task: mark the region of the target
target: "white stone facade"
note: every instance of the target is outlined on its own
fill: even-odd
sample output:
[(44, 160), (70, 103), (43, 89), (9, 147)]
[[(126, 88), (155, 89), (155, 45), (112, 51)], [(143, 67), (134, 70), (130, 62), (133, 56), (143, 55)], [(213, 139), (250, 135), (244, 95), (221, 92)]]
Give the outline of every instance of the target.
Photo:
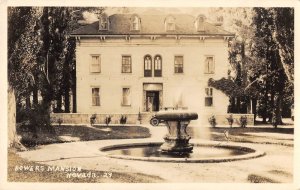
[(204, 14), (197, 17), (185, 14), (165, 15), (116, 14), (109, 16), (103, 14), (98, 21), (75, 30), (71, 35), (77, 39), (76, 50), (77, 106), (77, 112), (83, 114), (103, 114), (119, 116), (123, 114), (132, 115), (140, 112), (144, 115), (167, 108), (177, 108), (188, 109), (198, 113), (199, 117), (198, 122), (207, 123), (207, 118), (212, 115), (227, 115), (228, 97), (220, 91), (207, 86), (210, 78), (217, 80), (227, 76), (228, 68), (228, 40), (235, 35), (227, 32), (219, 26), (207, 22)]
[[(205, 102), (207, 83), (209, 78), (220, 79), (227, 76), (228, 66), (228, 43), (227, 38), (220, 36), (206, 38), (202, 38), (190, 36), (180, 38), (172, 36), (171, 37), (163, 36), (156, 38), (145, 38), (138, 36), (129, 39), (123, 36), (107, 36), (101, 39), (98, 36), (89, 36), (77, 38), (76, 54), (77, 98), (77, 113), (117, 114), (136, 114), (140, 111), (142, 112), (151, 111), (146, 109), (147, 105), (146, 91), (160, 92), (154, 96), (159, 96), (157, 104), (159, 104), (159, 109), (167, 107), (176, 107), (179, 103), (179, 106), (197, 112), (201, 119), (201, 115), (222, 115), (227, 113), (228, 97), (220, 91), (213, 89), (211, 106), (205, 106)], [(162, 77), (144, 77), (144, 56), (151, 55), (153, 64), (154, 56), (160, 55), (162, 59)], [(122, 73), (122, 55), (131, 56), (131, 73)], [(174, 56), (183, 56), (183, 73), (174, 73)], [(100, 73), (91, 73), (92, 56), (99, 56), (100, 62)], [(207, 56), (213, 57), (214, 64), (213, 73), (209, 74), (205, 73), (205, 61)], [(93, 106), (92, 88), (99, 88), (100, 106)], [(123, 88), (130, 88), (129, 105), (122, 105), (123, 93)]]

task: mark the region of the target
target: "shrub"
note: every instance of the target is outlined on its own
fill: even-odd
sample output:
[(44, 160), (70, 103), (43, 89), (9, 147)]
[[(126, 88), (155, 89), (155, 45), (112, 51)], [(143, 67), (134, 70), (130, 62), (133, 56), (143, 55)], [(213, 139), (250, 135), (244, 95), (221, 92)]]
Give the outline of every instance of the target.
[(226, 118), (230, 127), (231, 128), (234, 121), (232, 114), (230, 114), (229, 117)]
[(57, 122), (60, 127), (61, 125), (63, 122), (64, 121), (60, 118), (58, 118)]
[(247, 123), (247, 116), (241, 116), (240, 119), (240, 127), (244, 127), (242, 128), (246, 127)]
[(90, 123), (92, 127), (95, 123), (96, 121), (96, 114), (93, 114), (90, 118)]
[(121, 114), (120, 123), (121, 124), (126, 124), (127, 118), (126, 116), (122, 115)]
[(217, 125), (215, 116), (211, 116), (208, 120), (210, 124), (212, 127), (216, 127), (216, 125)]
[(105, 124), (108, 125), (111, 121), (111, 116), (109, 115), (107, 115), (105, 119)]
[(142, 117), (140, 112), (139, 110), (138, 116), (138, 120), (140, 123), (141, 124)]
[(275, 112), (274, 114), (273, 112), (272, 119), (272, 125), (274, 128), (278, 128), (277, 127), (279, 123), (278, 119)]

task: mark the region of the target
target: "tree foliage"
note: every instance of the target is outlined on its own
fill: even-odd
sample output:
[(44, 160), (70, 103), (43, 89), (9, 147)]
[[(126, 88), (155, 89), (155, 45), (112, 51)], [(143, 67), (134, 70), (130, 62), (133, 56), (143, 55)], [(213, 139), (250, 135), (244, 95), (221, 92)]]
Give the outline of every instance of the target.
[(40, 43), (37, 32), (36, 27), (36, 19), (38, 16), (38, 12), (36, 9), (29, 7), (11, 7), (8, 11), (8, 82), (15, 90), (17, 97), (21, 97), (30, 93), (31, 87), (34, 82), (34, 79), (32, 75), (32, 70), (36, 69), (36, 63), (37, 57), (36, 52), (38, 52), (40, 47)]
[(208, 86), (214, 87), (216, 89), (221, 91), (227, 95), (229, 97), (239, 97), (244, 96), (244, 92), (242, 88), (239, 86), (232, 80), (224, 78), (218, 79), (220, 80), (215, 80), (211, 78), (210, 78), (208, 82)]
[[(67, 105), (65, 111), (69, 112), (70, 103), (69, 101), (70, 91), (76, 92), (75, 85), (75, 50), (76, 44), (74, 39), (69, 38), (68, 34), (73, 30), (80, 26), (78, 20), (83, 19), (83, 12), (89, 10), (102, 12), (103, 8), (91, 8), (85, 7), (81, 8), (73, 7), (8, 7), (8, 79), (9, 83), (16, 95), (17, 109), (17, 118), (21, 121), (28, 119), (32, 130), (36, 135), (41, 131), (53, 133), (53, 130), (50, 124), (50, 108), (54, 99), (57, 102), (55, 106), (60, 108), (61, 99), (63, 95)], [(37, 101), (40, 93), (43, 101)], [(31, 105), (30, 97), (33, 97), (33, 105)]]
[[(266, 122), (266, 118), (273, 119), (272, 115), (276, 115), (275, 119), (281, 122), (282, 108), (284, 108), (285, 115), (293, 103), (294, 57), (294, 12), (293, 8), (266, 8), (258, 7), (253, 9), (247, 8), (212, 8), (213, 16), (225, 18), (223, 24), (224, 28), (236, 34), (236, 37), (229, 42), (229, 62), (231, 66), (231, 73), (234, 73), (234, 76), (228, 79), (210, 80), (209, 85), (221, 90), (230, 97), (230, 106), (239, 108), (244, 103), (248, 103), (251, 98), (253, 104), (254, 112), (256, 111), (256, 100), (258, 103), (258, 111)], [(239, 112), (239, 109), (234, 109), (234, 110)]]

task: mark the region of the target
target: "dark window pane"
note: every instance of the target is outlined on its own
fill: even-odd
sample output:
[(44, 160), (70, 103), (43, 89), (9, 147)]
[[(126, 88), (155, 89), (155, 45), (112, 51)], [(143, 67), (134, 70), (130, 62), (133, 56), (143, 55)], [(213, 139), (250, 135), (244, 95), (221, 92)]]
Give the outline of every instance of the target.
[(144, 77), (152, 77), (152, 60), (151, 56), (147, 55), (146, 57), (145, 55), (144, 62)]
[(156, 57), (155, 55), (154, 62), (154, 76), (157, 77), (161, 77), (162, 75), (162, 60), (161, 56), (157, 55)]
[(175, 56), (174, 65), (175, 69), (175, 73), (183, 73), (183, 56)]
[(152, 70), (144, 70), (144, 77), (151, 77), (152, 75)]
[(210, 107), (213, 105), (213, 98), (211, 97), (205, 97), (205, 106)]
[(154, 72), (154, 76), (157, 77), (161, 77), (162, 75), (162, 71), (160, 70), (155, 70)]

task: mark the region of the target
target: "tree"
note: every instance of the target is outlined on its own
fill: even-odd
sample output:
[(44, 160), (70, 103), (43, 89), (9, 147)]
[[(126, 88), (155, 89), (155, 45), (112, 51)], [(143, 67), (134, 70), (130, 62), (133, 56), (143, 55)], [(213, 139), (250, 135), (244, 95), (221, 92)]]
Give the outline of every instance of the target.
[[(256, 42), (253, 44), (252, 55), (264, 61), (265, 65), (263, 66), (266, 76), (264, 82), (264, 92), (261, 93), (262, 97), (260, 103), (263, 108), (263, 112), (269, 113), (269, 119), (275, 126), (282, 123), (281, 117), (282, 113), (282, 102), (285, 94), (284, 90), (286, 87), (287, 81), (292, 81), (293, 76), (290, 72), (293, 67), (293, 46), (293, 29), (294, 31), (293, 24), (289, 23), (294, 21), (292, 17), (284, 23), (280, 23), (283, 21), (278, 15), (282, 16), (282, 12), (289, 12), (288, 16), (293, 17), (293, 14), (290, 8), (254, 8), (253, 25), (255, 32), (254, 38)], [(282, 28), (283, 31), (277, 31)], [(291, 35), (287, 34), (289, 31)]]
[[(99, 14), (103, 12), (104, 8), (72, 7), (43, 7), (43, 14), (41, 18), (41, 35), (43, 39), (43, 49), (41, 53), (42, 57), (47, 57), (47, 75), (51, 84), (49, 90), (53, 93), (44, 93), (45, 98), (48, 97), (50, 101), (55, 100), (56, 103), (55, 108), (55, 112), (70, 112), (70, 91), (72, 91), (73, 97), (73, 112), (76, 112), (76, 76), (75, 51), (76, 43), (74, 38), (70, 38), (68, 34), (79, 27), (80, 27), (78, 21), (83, 19), (83, 13), (87, 11), (94, 12)], [(64, 111), (62, 108), (62, 96), (64, 100)]]
[(22, 97), (28, 98), (30, 92), (30, 88), (34, 82), (34, 79), (32, 73), (36, 66), (36, 59), (35, 52), (38, 51), (39, 45), (35, 29), (36, 23), (36, 19), (38, 14), (37, 10), (30, 7), (25, 7), (21, 8), (17, 7), (10, 7), (8, 10), (8, 86), (9, 84), (8, 92), (9, 108), (8, 112), (9, 118), (8, 126), (9, 136), (9, 146), (12, 146), (18, 148), (22, 147), (20, 142), (16, 135), (16, 102), (20, 102), (22, 99)]
[[(235, 38), (231, 39), (229, 42), (229, 55), (228, 59), (231, 67), (230, 74), (234, 73), (236, 75), (231, 78), (236, 85), (240, 88), (245, 88), (256, 79), (249, 78), (249, 67), (253, 64), (253, 60), (249, 55), (250, 50), (252, 41), (251, 40), (253, 33), (252, 26), (251, 28), (252, 8), (210, 8), (209, 15), (211, 19), (216, 20), (219, 25), (221, 20), (222, 26), (227, 30), (235, 34)], [(256, 113), (256, 97), (252, 93), (250, 94), (244, 93), (239, 95), (234, 93), (230, 98), (229, 112), (234, 113), (245, 113), (250, 112), (250, 104), (252, 101), (253, 112)]]

